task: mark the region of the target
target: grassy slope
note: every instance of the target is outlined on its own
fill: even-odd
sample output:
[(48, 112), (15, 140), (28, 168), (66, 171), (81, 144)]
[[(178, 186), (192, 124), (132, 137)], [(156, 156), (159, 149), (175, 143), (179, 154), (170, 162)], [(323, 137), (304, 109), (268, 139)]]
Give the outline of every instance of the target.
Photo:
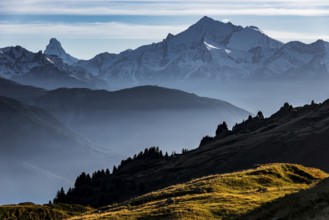
[(320, 180), (328, 176), (327, 174), (317, 169), (304, 167), (299, 165), (285, 164), (270, 164), (261, 166), (255, 169), (228, 174), (220, 175), (213, 175), (193, 180), (183, 184), (174, 185), (161, 190), (149, 193), (122, 203), (104, 207), (96, 211), (83, 216), (74, 217), (71, 219), (236, 219), (261, 206), (267, 203), (289, 194), (297, 192), (303, 189), (307, 189), (315, 184)]
[(86, 212), (92, 211), (92, 208), (80, 206), (81, 205), (68, 205), (64, 204), (48, 205), (36, 205), (32, 203), (24, 203), (17, 205), (8, 205), (0, 206), (0, 219), (3, 220), (46, 220), (44, 219), (52, 220), (63, 219)]

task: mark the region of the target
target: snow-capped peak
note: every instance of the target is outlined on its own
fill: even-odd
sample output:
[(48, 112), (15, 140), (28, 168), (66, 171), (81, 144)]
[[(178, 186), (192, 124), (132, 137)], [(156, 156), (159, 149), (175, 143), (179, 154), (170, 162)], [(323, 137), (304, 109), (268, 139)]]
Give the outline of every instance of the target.
[(78, 59), (74, 57), (67, 53), (66, 52), (62, 47), (61, 43), (55, 38), (51, 38), (48, 45), (46, 47), (46, 51), (45, 49), (44, 53), (50, 55), (55, 55), (61, 58), (65, 63), (70, 64), (76, 63), (78, 60)]
[(179, 47), (179, 45), (183, 45), (188, 48), (193, 48), (203, 45), (205, 40), (207, 43), (214, 42), (218, 45), (225, 45), (228, 39), (232, 34), (232, 33), (243, 28), (240, 26), (236, 26), (231, 23), (224, 23), (205, 16), (187, 29), (179, 34), (176, 35), (170, 39), (170, 40), (175, 47)]

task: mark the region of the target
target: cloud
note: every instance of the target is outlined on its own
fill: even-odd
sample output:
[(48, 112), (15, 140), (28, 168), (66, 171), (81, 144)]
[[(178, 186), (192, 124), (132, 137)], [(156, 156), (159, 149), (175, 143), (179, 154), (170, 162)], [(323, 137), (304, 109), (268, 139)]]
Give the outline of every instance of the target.
[(41, 14), (64, 15), (156, 15), (199, 15), (197, 16), (207, 15), (211, 16), (216, 15), (269, 15), (273, 16), (284, 15), (315, 16), (329, 16), (329, 1), (325, 0), (275, 0), (264, 1), (262, 0), (233, 0), (229, 1), (225, 0), (207, 0), (203, 1), (191, 0), (127, 0), (113, 0), (111, 1), (105, 0), (32, 0), (1, 0), (0, 5), (0, 14), (22, 14), (43, 15)]
[(57, 36), (67, 38), (87, 38), (118, 39), (164, 39), (169, 32), (175, 34), (180, 32), (187, 28), (187, 26), (181, 25), (153, 25), (133, 24), (113, 22), (108, 22), (106, 23), (76, 23), (72, 24), (68, 23), (0, 23), (0, 29), (6, 31), (2, 33), (3, 37), (9, 36), (32, 37), (36, 36), (41, 37)]
[[(2, 37), (9, 37), (13, 36), (26, 37), (43, 37), (48, 38), (54, 36), (62, 37), (68, 39), (82, 38), (99, 39), (148, 39), (152, 40), (157, 39), (161, 40), (161, 39), (165, 38), (168, 33), (177, 34), (188, 28), (188, 25), (154, 25), (134, 24), (114, 22), (78, 23), (10, 23), (2, 22), (0, 25), (0, 30), (6, 30), (2, 33)], [(264, 30), (266, 34), (274, 38), (285, 42), (295, 40), (299, 40), (305, 42), (312, 42), (319, 39), (329, 40), (329, 34), (314, 33), (310, 34), (307, 32), (301, 32), (270, 30)]]

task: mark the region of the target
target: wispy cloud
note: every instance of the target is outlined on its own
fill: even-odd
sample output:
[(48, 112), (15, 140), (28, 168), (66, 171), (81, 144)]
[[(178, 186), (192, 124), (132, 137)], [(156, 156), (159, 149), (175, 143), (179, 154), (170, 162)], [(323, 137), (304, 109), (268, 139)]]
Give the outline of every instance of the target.
[(110, 1), (106, 0), (27, 0), (1, 0), (0, 5), (0, 14), (54, 14), (77, 15), (210, 15), (261, 15), (269, 15), (273, 16), (286, 15), (313, 16), (325, 16), (329, 15), (329, 1), (325, 0), (272, 0), (267, 1), (259, 0), (233, 0), (229, 1), (225, 0), (208, 0), (204, 1), (190, 0), (130, 0), (126, 1), (122, 0), (114, 0)]
[(57, 36), (65, 38), (88, 38), (119, 39), (164, 39), (168, 33), (176, 34), (187, 28), (187, 26), (179, 25), (149, 25), (135, 24), (133, 25), (125, 23), (111, 22), (106, 23), (81, 23), (77, 24), (63, 23), (21, 23), (17, 24), (13, 23), (0, 23), (0, 30), (7, 30), (1, 34), (3, 37), (8, 36), (33, 37), (37, 36), (42, 37)]
[[(54, 36), (56, 36), (68, 39), (82, 38), (103, 39), (152, 39), (150, 40), (158, 39), (160, 40), (166, 37), (168, 33), (176, 34), (187, 29), (188, 25), (152, 25), (134, 24), (114, 22), (110, 22), (102, 23), (98, 22), (94, 23), (76, 23), (72, 24), (68, 23), (8, 23), (2, 22), (0, 25), (0, 30), (7, 30), (1, 34), (4, 37), (9, 36), (32, 37), (32, 38), (36, 36), (48, 38)], [(285, 42), (295, 40), (306, 42), (312, 42), (318, 39), (323, 39), (329, 41), (329, 35), (324, 33), (315, 33), (311, 34), (307, 32), (268, 30), (264, 30), (266, 34), (274, 38)]]

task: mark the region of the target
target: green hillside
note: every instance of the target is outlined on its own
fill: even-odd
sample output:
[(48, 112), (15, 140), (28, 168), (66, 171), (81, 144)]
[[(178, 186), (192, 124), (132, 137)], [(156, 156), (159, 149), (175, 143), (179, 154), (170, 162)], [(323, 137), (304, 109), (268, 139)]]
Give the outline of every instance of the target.
[(270, 164), (260, 166), (254, 169), (222, 175), (213, 175), (192, 180), (186, 183), (174, 185), (157, 191), (152, 192), (125, 202), (103, 207), (86, 215), (72, 218), (70, 219), (157, 219), (238, 219), (255, 209), (267, 203), (289, 194), (295, 193), (303, 189), (307, 189), (329, 175), (319, 170), (312, 168), (307, 168), (300, 165), (288, 164)]

